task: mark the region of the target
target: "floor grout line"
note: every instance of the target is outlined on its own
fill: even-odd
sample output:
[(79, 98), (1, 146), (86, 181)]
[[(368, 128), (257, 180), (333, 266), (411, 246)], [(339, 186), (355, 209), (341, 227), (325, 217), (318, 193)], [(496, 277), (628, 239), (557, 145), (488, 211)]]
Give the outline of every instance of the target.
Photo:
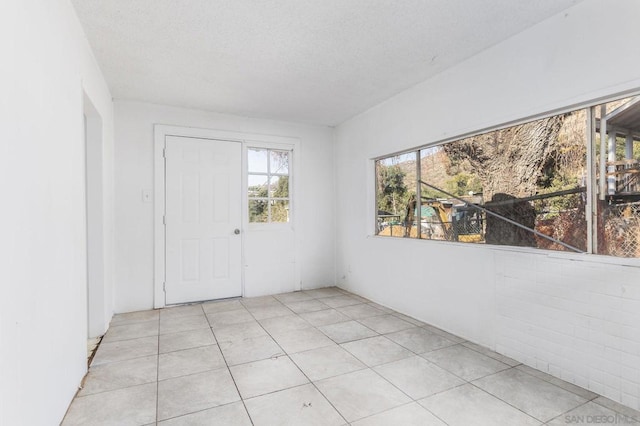
[(235, 378), (232, 373), (228, 362), (224, 353), (220, 347), (218, 338), (215, 333), (215, 332), (211, 326), (211, 322), (209, 320), (208, 315), (206, 318), (209, 324), (211, 332), (213, 335), (216, 341), (222, 357), (225, 363), (227, 371), (233, 382), (237, 393), (239, 398), (243, 405), (245, 411), (252, 425), (255, 425), (254, 421), (246, 405), (245, 400), (242, 395), (240, 391)]
[[(546, 421), (547, 423), (559, 418), (571, 411), (588, 406), (589, 402), (593, 402), (599, 406), (623, 416), (625, 415), (596, 401), (600, 395), (576, 385), (553, 376), (548, 377), (597, 395), (592, 398), (587, 398), (552, 381), (521, 368), (525, 364), (510, 365), (500, 359), (508, 357), (469, 341), (456, 342), (437, 332), (438, 328), (425, 323), (416, 324), (405, 319), (410, 317), (392, 310), (388, 312), (381, 310), (379, 314), (357, 318), (351, 317), (339, 309), (365, 305), (378, 310), (377, 306), (370, 306), (372, 302), (366, 299), (358, 300), (355, 304), (338, 307), (331, 307), (321, 300), (336, 297), (351, 297), (351, 293), (340, 291), (341, 294), (335, 294), (324, 296), (322, 292), (312, 293), (301, 293), (310, 298), (296, 300), (302, 296), (286, 296), (293, 293), (286, 293), (280, 297), (284, 300), (291, 299), (285, 303), (276, 296), (271, 296), (264, 305), (259, 304), (251, 305), (243, 303), (248, 300), (241, 298), (226, 299), (222, 302), (235, 300), (239, 300), (239, 307), (217, 312), (213, 307), (209, 313), (206, 309), (207, 305), (215, 305), (216, 302), (186, 304), (176, 307), (167, 308), (166, 310), (197, 306), (201, 309), (191, 309), (200, 312), (191, 315), (187, 309), (183, 315), (178, 313), (169, 315), (160, 308), (156, 319), (122, 324), (114, 324), (112, 329), (128, 331), (124, 327), (137, 327), (144, 329), (144, 324), (155, 322), (157, 326), (157, 334), (139, 336), (117, 340), (101, 340), (94, 351), (92, 359), (97, 355), (101, 346), (108, 347), (119, 343), (154, 337), (157, 339), (155, 355), (142, 355), (124, 359), (105, 362), (92, 367), (97, 368), (121, 362), (156, 356), (155, 401), (155, 423), (160, 422), (159, 416), (160, 404), (160, 384), (166, 380), (200, 374), (206, 371), (200, 371), (160, 380), (160, 362), (161, 355), (169, 354), (216, 345), (224, 364), (214, 368), (208, 368), (206, 372), (218, 370), (225, 368), (233, 383), (239, 400), (201, 409), (162, 420), (179, 418), (211, 409), (231, 405), (242, 401), (244, 412), (253, 426), (257, 419), (252, 418), (245, 401), (309, 385), (313, 387), (345, 423), (349, 424), (345, 417), (322, 391), (318, 385), (321, 381), (337, 378), (353, 373), (370, 370), (374, 374), (409, 399), (409, 401), (366, 416), (357, 420), (367, 419), (395, 409), (416, 403), (433, 416), (446, 424), (445, 420), (432, 411), (423, 406), (418, 401), (431, 398), (469, 384), (476, 389), (492, 397), (532, 419), (546, 423), (505, 400), (484, 389), (474, 382), (512, 370), (516, 370), (540, 382), (549, 384), (560, 390), (582, 399), (583, 402)], [(243, 362), (232, 366), (223, 351), (217, 334), (212, 325), (215, 321), (215, 314), (236, 311), (241, 310), (246, 311), (253, 320), (222, 325), (215, 328), (254, 323), (258, 325), (264, 334), (256, 337), (249, 337), (244, 340), (260, 337), (268, 337), (280, 349), (281, 353), (266, 358)], [(232, 367), (240, 366), (270, 359), (275, 359), (285, 357), (305, 379), (307, 383), (290, 386), (246, 398), (242, 396), (236, 379), (231, 372)], [(375, 369), (377, 368), (417, 356), (421, 360), (461, 380), (463, 383), (420, 398), (414, 398), (399, 386), (406, 387), (401, 381), (397, 386)], [(468, 380), (428, 359), (422, 355), (447, 348), (459, 346), (492, 360), (504, 364), (506, 368), (501, 370)], [(362, 364), (361, 368), (312, 381), (309, 376), (294, 359), (295, 355), (335, 347), (339, 348)], [(274, 336), (279, 334), (270, 332), (262, 322), (272, 319), (294, 317), (309, 325), (302, 330), (312, 329), (326, 337), (332, 342), (328, 345), (290, 353), (286, 351)], [(370, 366), (357, 356), (346, 349), (342, 345), (381, 337), (408, 352), (406, 357)], [(418, 328), (442, 339), (451, 341), (451, 345), (432, 349), (425, 352), (417, 352), (391, 339), (388, 335), (414, 329)], [(170, 351), (160, 354), (161, 336), (169, 336), (199, 331), (209, 329), (215, 343), (200, 344), (196, 346), (170, 350)], [(376, 334), (339, 343), (319, 328), (347, 322), (353, 322)], [(175, 331), (161, 335), (162, 322), (193, 317), (204, 315), (208, 327)], [(379, 333), (371, 327), (362, 322), (379, 316), (389, 315), (400, 320), (407, 322), (413, 326), (407, 328), (383, 333)], [(314, 325), (305, 319), (302, 315), (329, 310), (337, 312), (347, 317), (334, 323)], [(315, 301), (322, 303), (326, 305), (323, 309), (298, 312), (292, 310), (289, 305), (298, 303)], [(257, 319), (255, 311), (259, 314), (262, 308), (266, 308), (267, 312), (270, 307), (279, 308), (283, 307), (289, 310), (288, 314)], [(138, 386), (150, 386), (153, 382), (144, 383), (120, 387), (86, 395), (76, 395), (74, 401), (81, 399), (86, 396), (93, 396)], [(282, 333), (290, 333), (301, 332), (297, 329), (283, 331)], [(388, 327), (394, 322), (383, 324), (379, 327)], [(92, 368), (90, 359), (88, 371)], [(312, 307), (314, 303), (309, 303), (308, 307)], [(352, 308), (353, 312), (358, 312), (356, 308)], [(458, 338), (454, 334), (443, 332)], [(415, 393), (412, 389), (408, 388), (410, 392)]]

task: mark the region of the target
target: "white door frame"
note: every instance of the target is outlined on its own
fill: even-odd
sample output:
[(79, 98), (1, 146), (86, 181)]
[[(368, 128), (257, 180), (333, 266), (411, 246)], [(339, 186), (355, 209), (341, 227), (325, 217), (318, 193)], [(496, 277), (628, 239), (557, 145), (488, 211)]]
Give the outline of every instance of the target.
[[(164, 288), (165, 278), (165, 229), (164, 225), (165, 205), (165, 160), (164, 156), (165, 140), (167, 136), (187, 137), (240, 142), (242, 146), (242, 152), (246, 153), (247, 146), (259, 145), (276, 147), (284, 145), (293, 146), (293, 166), (297, 167), (300, 141), (296, 138), (279, 136), (264, 135), (230, 131), (155, 124), (154, 129), (154, 308), (161, 308), (166, 305)], [(243, 245), (241, 278), (242, 284), (242, 294), (245, 295), (244, 280), (244, 267), (245, 263), (244, 254), (245, 233), (248, 229), (247, 196), (246, 155), (243, 153), (242, 164), (242, 191), (241, 195), (242, 221), (242, 247)], [(295, 269), (295, 290), (300, 290), (300, 264), (296, 260)], [(293, 205), (296, 199), (296, 177), (292, 176), (291, 200)], [(294, 205), (291, 226), (296, 229), (295, 223), (297, 215)], [(299, 236), (296, 231), (295, 242), (295, 250), (299, 245)]]

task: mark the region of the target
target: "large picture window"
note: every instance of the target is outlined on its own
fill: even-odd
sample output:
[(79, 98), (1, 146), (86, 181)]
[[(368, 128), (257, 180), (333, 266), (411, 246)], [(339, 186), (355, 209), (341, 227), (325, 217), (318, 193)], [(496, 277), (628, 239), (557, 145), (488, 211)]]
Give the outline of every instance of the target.
[(438, 145), (426, 147), (376, 160), (376, 235), (383, 236), (531, 247), (555, 250), (598, 253), (624, 257), (640, 257), (640, 96), (558, 115)]
[(290, 221), (290, 163), (291, 151), (265, 148), (248, 148), (248, 174), (247, 178), (248, 186), (248, 210), (250, 223), (285, 223)]

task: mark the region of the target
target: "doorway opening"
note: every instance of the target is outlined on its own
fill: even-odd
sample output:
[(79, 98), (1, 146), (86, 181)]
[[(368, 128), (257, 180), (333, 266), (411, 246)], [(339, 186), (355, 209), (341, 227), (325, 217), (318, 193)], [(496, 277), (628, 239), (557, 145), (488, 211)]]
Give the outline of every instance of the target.
[(88, 357), (90, 357), (105, 330), (104, 248), (103, 211), (103, 157), (102, 118), (85, 92), (83, 99), (85, 167), (85, 211), (86, 215), (87, 289), (87, 319)]

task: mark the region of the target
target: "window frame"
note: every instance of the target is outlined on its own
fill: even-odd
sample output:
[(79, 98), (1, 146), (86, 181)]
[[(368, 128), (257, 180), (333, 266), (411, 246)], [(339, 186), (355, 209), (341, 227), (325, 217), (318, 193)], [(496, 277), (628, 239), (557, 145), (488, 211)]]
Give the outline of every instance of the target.
[[(587, 251), (579, 253), (559, 251), (541, 248), (484, 244), (480, 245), (493, 249), (519, 251), (532, 251), (538, 253), (543, 252), (562, 255), (580, 256), (597, 254), (594, 258), (609, 257), (613, 259), (618, 259), (621, 263), (638, 262), (638, 258), (621, 257), (597, 253), (597, 236), (598, 228), (596, 207), (596, 201), (599, 196), (597, 192), (599, 183), (596, 177), (598, 166), (595, 160), (599, 154), (596, 150), (595, 108), (605, 104), (624, 99), (640, 96), (640, 88), (635, 90), (616, 94), (598, 99), (537, 114), (488, 127), (461, 133), (457, 135), (418, 146), (369, 158), (369, 184), (373, 183), (372, 191), (373, 195), (372, 212), (369, 230), (369, 236), (381, 239), (395, 239), (388, 236), (378, 236), (378, 180), (377, 165), (379, 161), (396, 156), (415, 154), (418, 159), (416, 169), (419, 183), (420, 177), (420, 158), (422, 150), (438, 147), (461, 140), (509, 128), (538, 120), (576, 111), (584, 110), (586, 114), (586, 173), (587, 177), (586, 188), (586, 203), (585, 210), (587, 226)], [(409, 240), (425, 240), (434, 243), (462, 244), (467, 247), (479, 245), (453, 241), (413, 238), (403, 238)], [(417, 183), (417, 193), (420, 194), (421, 185)]]

